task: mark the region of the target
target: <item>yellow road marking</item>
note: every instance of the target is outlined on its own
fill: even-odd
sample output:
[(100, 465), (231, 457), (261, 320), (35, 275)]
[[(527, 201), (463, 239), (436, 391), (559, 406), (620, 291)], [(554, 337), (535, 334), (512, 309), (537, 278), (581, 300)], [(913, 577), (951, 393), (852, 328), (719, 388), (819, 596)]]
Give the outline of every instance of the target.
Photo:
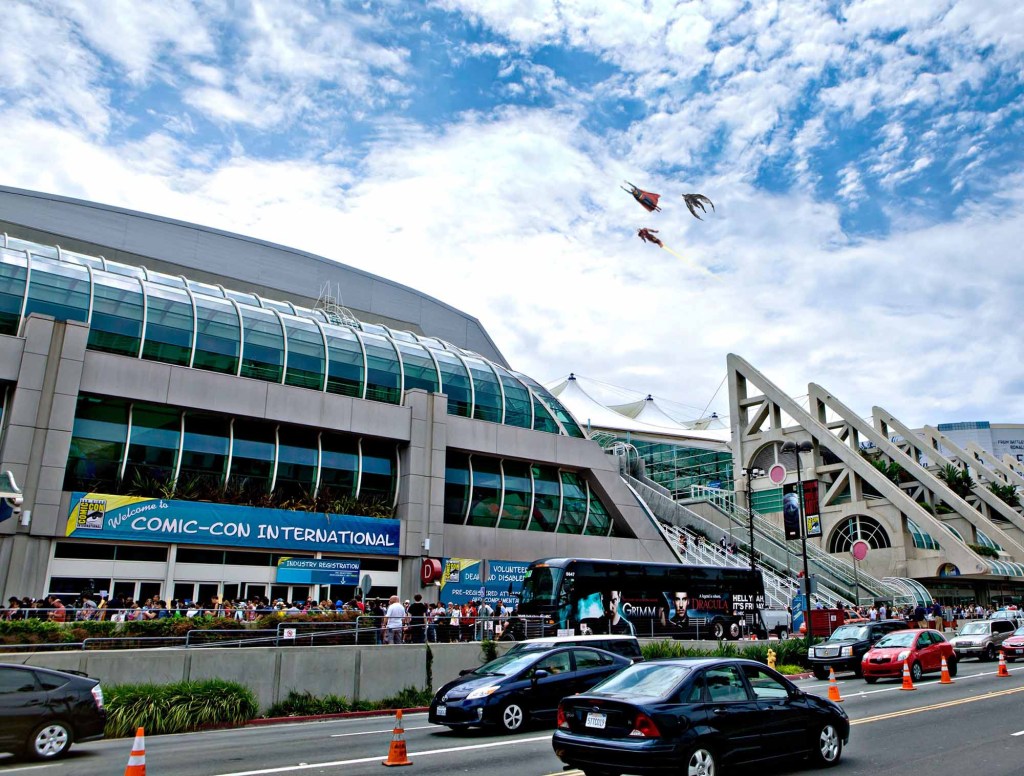
[(1017, 693), (1024, 692), (1024, 686), (1001, 691), (996, 691), (977, 696), (914, 708), (850, 721), (851, 726), (871, 723), (919, 713), (927, 711), (937, 710), (964, 704)]

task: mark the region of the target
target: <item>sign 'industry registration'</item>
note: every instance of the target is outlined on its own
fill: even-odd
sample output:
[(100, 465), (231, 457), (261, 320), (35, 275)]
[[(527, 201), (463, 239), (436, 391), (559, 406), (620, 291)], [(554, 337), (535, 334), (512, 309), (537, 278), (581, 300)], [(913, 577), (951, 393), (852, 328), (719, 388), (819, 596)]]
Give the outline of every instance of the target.
[(74, 492), (72, 496), (65, 536), (73, 538), (178, 543), (258, 548), (387, 555), (399, 555), (399, 520), (393, 519), (269, 509), (210, 503)]

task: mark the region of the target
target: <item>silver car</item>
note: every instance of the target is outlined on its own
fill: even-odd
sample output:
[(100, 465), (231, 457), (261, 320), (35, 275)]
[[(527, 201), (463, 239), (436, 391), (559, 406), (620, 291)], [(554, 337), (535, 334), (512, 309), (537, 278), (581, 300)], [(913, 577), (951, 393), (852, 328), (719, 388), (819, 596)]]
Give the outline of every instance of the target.
[(977, 657), (982, 660), (994, 660), (1002, 643), (1012, 634), (1015, 629), (1014, 623), (1005, 619), (995, 619), (969, 622), (962, 627), (957, 636), (951, 638), (951, 643), (958, 658), (971, 657)]

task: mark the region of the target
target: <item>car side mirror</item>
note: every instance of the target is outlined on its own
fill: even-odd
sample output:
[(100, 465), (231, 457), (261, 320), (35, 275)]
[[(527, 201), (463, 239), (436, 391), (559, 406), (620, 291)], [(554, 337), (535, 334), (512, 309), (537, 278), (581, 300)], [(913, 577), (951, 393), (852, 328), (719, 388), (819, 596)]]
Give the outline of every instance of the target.
[(543, 669), (538, 669), (534, 671), (532, 678), (535, 681), (548, 677), (550, 674), (547, 670)]
[(472, 673), (474, 669), (463, 669), (461, 670), (460, 670), (458, 675), (461, 677), (466, 675)]

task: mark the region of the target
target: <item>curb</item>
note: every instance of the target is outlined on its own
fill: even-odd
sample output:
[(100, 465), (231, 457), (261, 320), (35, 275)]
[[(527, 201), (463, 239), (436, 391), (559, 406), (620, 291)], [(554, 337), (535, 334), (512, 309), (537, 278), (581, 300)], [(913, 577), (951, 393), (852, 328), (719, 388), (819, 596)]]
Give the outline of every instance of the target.
[[(325, 720), (356, 718), (385, 717), (394, 716), (399, 709), (382, 709), (378, 710), (343, 712), (320, 715), (292, 716), (268, 718), (260, 718), (251, 720), (244, 725), (246, 727)], [(412, 707), (400, 709), (405, 714), (429, 712), (429, 707)]]

